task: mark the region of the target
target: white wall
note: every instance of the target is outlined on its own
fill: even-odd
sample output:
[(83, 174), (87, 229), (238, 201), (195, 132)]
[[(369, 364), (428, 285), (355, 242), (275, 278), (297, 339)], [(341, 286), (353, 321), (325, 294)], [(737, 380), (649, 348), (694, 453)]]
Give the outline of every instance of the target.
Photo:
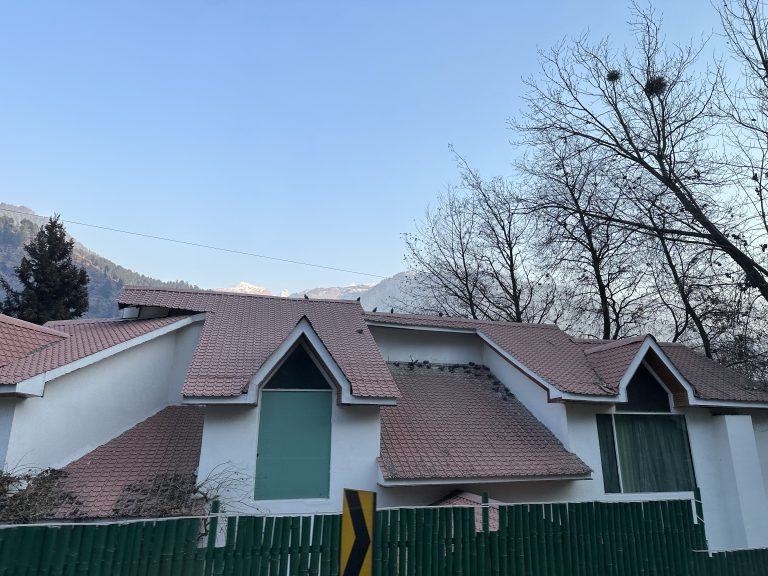
[(341, 512), (343, 488), (376, 490), (380, 441), (379, 406), (342, 406), (334, 402), (332, 412), (330, 490), (328, 499), (275, 500), (257, 501), (253, 499), (258, 438), (259, 406), (208, 405), (206, 409), (198, 481), (227, 472), (237, 472), (237, 482), (222, 497), (224, 508), (231, 512), (253, 513), (257, 511), (264, 513), (298, 513)]
[(376, 342), (383, 357), (387, 361), (408, 361), (415, 360), (420, 361), (427, 360), (433, 363), (455, 364), (482, 363), (482, 349), (484, 345), (481, 339), (474, 334), (444, 332), (370, 326), (370, 330)]
[(168, 394), (168, 405), (176, 405), (182, 403), (182, 390), (191, 362), (191, 361), (202, 331), (204, 323), (203, 321), (199, 321), (175, 332), (176, 337), (174, 343), (173, 360), (169, 377)]
[(752, 419), (755, 437), (761, 468), (765, 492), (768, 494), (768, 414), (761, 412), (752, 414)]
[(0, 464), (4, 464), (9, 442), (16, 402), (20, 401), (14, 397), (2, 397), (0, 400)]
[(61, 467), (103, 444), (170, 404), (181, 403), (180, 390), (186, 370), (180, 368), (190, 363), (200, 328), (193, 324), (126, 350), (48, 382), (43, 396), (20, 399), (16, 402), (5, 467)]
[[(709, 499), (722, 501), (724, 511), (718, 520), (724, 532), (715, 538), (710, 537), (710, 546), (717, 549), (726, 548), (745, 548), (768, 547), (768, 504), (752, 419), (749, 415), (720, 415), (712, 417), (713, 424), (711, 428), (720, 482), (720, 492), (706, 495), (702, 486), (702, 500), (706, 502)], [(711, 521), (705, 510), (705, 520)]]

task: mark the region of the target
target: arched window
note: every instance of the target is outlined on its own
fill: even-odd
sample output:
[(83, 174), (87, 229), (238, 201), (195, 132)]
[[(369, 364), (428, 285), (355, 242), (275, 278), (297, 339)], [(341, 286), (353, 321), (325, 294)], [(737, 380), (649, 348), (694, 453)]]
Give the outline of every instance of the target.
[(265, 500), (311, 498), (328, 498), (330, 478), (331, 422), (333, 399), (333, 391), (327, 379), (304, 343), (300, 341), (261, 390), (256, 470), (255, 500)]

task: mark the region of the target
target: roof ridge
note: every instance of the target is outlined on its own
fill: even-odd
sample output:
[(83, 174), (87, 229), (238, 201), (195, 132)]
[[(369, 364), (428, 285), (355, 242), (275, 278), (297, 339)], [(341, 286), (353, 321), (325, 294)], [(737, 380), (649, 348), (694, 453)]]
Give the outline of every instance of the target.
[(130, 285), (125, 285), (121, 293), (118, 297), (119, 302), (125, 295), (126, 291), (131, 290), (140, 290), (158, 292), (168, 292), (180, 294), (201, 295), (223, 295), (235, 297), (272, 299), (284, 301), (302, 301), (309, 300), (315, 302), (324, 302), (350, 304), (359, 304), (358, 300), (340, 299), (312, 298), (294, 297), (236, 292), (219, 289), (184, 289), (153, 287), (149, 287)]
[(621, 347), (636, 343), (640, 343), (644, 341), (648, 338), (654, 338), (649, 334), (638, 336), (616, 340), (606, 344), (597, 345), (586, 350), (584, 350), (584, 354), (588, 355)]
[(398, 318), (413, 319), (436, 320), (443, 322), (477, 323), (487, 325), (520, 326), (561, 330), (557, 325), (549, 323), (515, 322), (515, 321), (465, 318), (461, 317), (440, 316), (431, 314), (420, 314), (398, 313), (364, 311), (364, 316), (369, 316), (373, 318)]
[(39, 325), (26, 321), (2, 314), (0, 314), (0, 322), (34, 331), (40, 332), (51, 335), (59, 336), (63, 338), (69, 337), (69, 334), (45, 326)]

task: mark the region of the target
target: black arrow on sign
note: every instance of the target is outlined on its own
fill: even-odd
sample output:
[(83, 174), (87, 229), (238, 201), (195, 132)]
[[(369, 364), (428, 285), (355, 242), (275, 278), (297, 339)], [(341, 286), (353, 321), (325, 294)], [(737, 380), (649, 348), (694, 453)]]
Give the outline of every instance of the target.
[(357, 576), (360, 572), (371, 542), (360, 500), (359, 495), (355, 490), (345, 490), (345, 494), (355, 535), (355, 539), (351, 550), (343, 576)]

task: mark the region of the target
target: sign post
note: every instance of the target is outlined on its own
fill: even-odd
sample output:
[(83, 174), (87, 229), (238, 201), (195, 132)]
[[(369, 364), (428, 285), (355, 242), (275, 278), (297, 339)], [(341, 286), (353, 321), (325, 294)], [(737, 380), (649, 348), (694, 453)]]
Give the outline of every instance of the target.
[(376, 493), (367, 491), (344, 489), (343, 509), (341, 527), (341, 555), (340, 570), (341, 576), (373, 576), (373, 548), (376, 500)]

